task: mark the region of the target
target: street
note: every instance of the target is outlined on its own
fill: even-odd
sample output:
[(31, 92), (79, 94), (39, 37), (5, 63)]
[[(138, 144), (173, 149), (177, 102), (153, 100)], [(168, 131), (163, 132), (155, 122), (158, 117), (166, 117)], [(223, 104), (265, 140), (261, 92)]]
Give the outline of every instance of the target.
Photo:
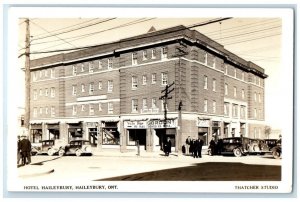
[(32, 163), (18, 168), (20, 180), (28, 181), (40, 181), (44, 180), (48, 181), (67, 180), (77, 180), (75, 181), (86, 180), (95, 181), (102, 180), (111, 181), (115, 180), (122, 181), (132, 181), (136, 180), (147, 181), (173, 181), (177, 180), (186, 181), (232, 181), (236, 180), (249, 181), (281, 181), (281, 159), (274, 159), (270, 154), (262, 155), (252, 155), (240, 157), (228, 156), (213, 156), (203, 155), (203, 158), (193, 158), (190, 156), (178, 156), (174, 152), (168, 157), (163, 156), (163, 153), (151, 153), (153, 154), (143, 153), (139, 157), (134, 153), (121, 154), (99, 155), (76, 157), (78, 156), (50, 156), (44, 155), (32, 156)]

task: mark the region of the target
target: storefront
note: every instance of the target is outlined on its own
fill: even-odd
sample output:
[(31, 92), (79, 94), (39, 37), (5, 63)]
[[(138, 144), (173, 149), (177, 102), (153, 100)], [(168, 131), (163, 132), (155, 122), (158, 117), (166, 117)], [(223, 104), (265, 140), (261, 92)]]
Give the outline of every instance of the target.
[(120, 134), (118, 130), (118, 121), (101, 121), (101, 129), (102, 145), (104, 148), (107, 147), (116, 146), (120, 145)]
[(60, 139), (60, 134), (59, 123), (57, 122), (55, 123), (48, 123), (46, 124), (47, 134), (47, 139), (50, 140)]
[(42, 136), (43, 132), (42, 128), (42, 124), (31, 124), (30, 127), (30, 139), (32, 143), (40, 143), (38, 142), (42, 141)]
[(217, 121), (212, 121), (212, 137), (216, 138), (214, 139), (216, 140), (220, 138), (221, 138), (220, 135), (221, 126), (221, 122)]
[(88, 136), (88, 139), (92, 146), (95, 147), (97, 146), (98, 140), (98, 123), (96, 122), (87, 122), (86, 124)]
[(130, 147), (131, 146), (136, 146), (138, 145), (144, 147), (141, 149), (145, 150), (147, 149), (146, 146), (147, 126), (147, 121), (143, 120), (127, 120), (129, 121), (124, 121), (124, 127), (126, 130), (127, 135), (126, 136), (126, 145)]
[(77, 122), (75, 123), (67, 123), (68, 125), (68, 142), (70, 142), (72, 140), (78, 139), (82, 139), (83, 137), (83, 126), (82, 122)]
[(208, 142), (210, 138), (209, 137), (210, 120), (211, 119), (206, 119), (198, 118), (197, 124), (198, 130), (198, 137), (202, 139), (204, 141), (204, 145), (208, 145)]

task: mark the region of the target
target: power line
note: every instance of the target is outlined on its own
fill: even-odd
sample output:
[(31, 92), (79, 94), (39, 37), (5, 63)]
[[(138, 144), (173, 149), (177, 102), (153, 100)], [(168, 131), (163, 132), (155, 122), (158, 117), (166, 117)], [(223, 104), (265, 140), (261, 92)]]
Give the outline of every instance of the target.
[[(65, 43), (66, 43), (76, 48), (76, 46), (70, 43), (64, 39), (63, 39), (59, 37), (55, 34), (53, 34), (51, 35), (57, 38)], [(32, 23), (41, 29), (47, 32), (49, 31), (47, 30), (36, 23), (32, 21), (30, 22)]]
[[(117, 18), (111, 18), (103, 20), (102, 20), (98, 22), (88, 25), (73, 29), (61, 32), (54, 34), (55, 35), (59, 35), (72, 32), (75, 31), (89, 27), (99, 24), (109, 21), (116, 19)], [(48, 38), (53, 36), (54, 35), (51, 35), (47, 36), (35, 38), (32, 41)]]
[(269, 35), (261, 37), (255, 38), (250, 39), (236, 42), (231, 43), (223, 44), (224, 46), (228, 45), (232, 45), (242, 43), (251, 41), (256, 40), (262, 39), (265, 38), (277, 36), (281, 35), (281, 33), (276, 33), (278, 34)]

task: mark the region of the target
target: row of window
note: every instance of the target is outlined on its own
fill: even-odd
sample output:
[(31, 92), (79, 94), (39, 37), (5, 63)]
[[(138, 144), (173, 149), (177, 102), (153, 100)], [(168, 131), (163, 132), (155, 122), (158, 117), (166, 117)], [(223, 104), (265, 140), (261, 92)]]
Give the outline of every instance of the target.
[(43, 115), (43, 111), (44, 109), (44, 114), (47, 115), (51, 115), (51, 117), (55, 117), (55, 107), (53, 106), (49, 107), (44, 107), (46, 108), (39, 107), (41, 108), (34, 107), (33, 110), (33, 116), (34, 118), (38, 117), (38, 114), (40, 114), (40, 116)]
[[(89, 95), (93, 95), (95, 90), (95, 84), (96, 83), (92, 82), (88, 85), (88, 89)], [(107, 92), (112, 92), (114, 87), (113, 80), (108, 80), (107, 83)], [(75, 96), (77, 95), (77, 85), (72, 85), (72, 95)], [(103, 83), (104, 82), (100, 81), (98, 83), (98, 90), (103, 90)], [(85, 84), (81, 84), (81, 91), (82, 93), (86, 92), (86, 86)]]
[[(168, 74), (164, 72), (162, 73), (161, 74), (161, 85), (167, 85), (168, 83)], [(138, 87), (138, 77), (136, 76), (132, 76), (132, 80), (131, 78), (132, 84), (132, 89), (137, 89)], [(151, 75), (151, 84), (156, 84), (157, 80), (157, 75), (158, 74), (154, 73), (152, 74)], [(148, 79), (147, 75), (142, 75), (142, 85), (147, 85)]]
[[(47, 88), (46, 87), (43, 91), (43, 89), (39, 89), (39, 91), (36, 89), (33, 90), (33, 99), (36, 100), (38, 99), (38, 94), (41, 98), (44, 94), (45, 97), (48, 97), (49, 95), (49, 89)], [(54, 98), (55, 96), (55, 88), (53, 87), (51, 87), (50, 90), (50, 97)]]
[(55, 69), (53, 68), (50, 69), (46, 69), (38, 71), (36, 71), (32, 72), (33, 80), (33, 81), (37, 81), (39, 77), (40, 79), (43, 78), (55, 78)]
[[(102, 112), (103, 110), (103, 103), (98, 103), (97, 105), (95, 104), (87, 104), (77, 105), (73, 105), (72, 110), (72, 115), (77, 115), (78, 110), (78, 106), (82, 112), (86, 111), (86, 106), (88, 106), (89, 110), (89, 115), (95, 115), (95, 108), (98, 104), (98, 111)], [(107, 113), (109, 114), (113, 114), (114, 107), (112, 102), (108, 102), (107, 105)]]
[[(148, 106), (148, 102), (147, 98), (143, 98), (142, 101), (142, 106), (141, 113), (146, 113), (150, 112), (157, 113), (159, 112), (159, 107), (157, 105), (157, 98), (152, 98), (151, 100), (151, 104), (152, 105)], [(139, 107), (138, 99), (132, 99), (131, 104), (131, 112), (134, 113), (138, 113), (139, 111), (138, 105)], [(165, 101), (161, 100), (161, 108), (162, 112), (164, 108), (164, 102)], [(166, 110), (167, 108), (167, 103), (166, 105)]]

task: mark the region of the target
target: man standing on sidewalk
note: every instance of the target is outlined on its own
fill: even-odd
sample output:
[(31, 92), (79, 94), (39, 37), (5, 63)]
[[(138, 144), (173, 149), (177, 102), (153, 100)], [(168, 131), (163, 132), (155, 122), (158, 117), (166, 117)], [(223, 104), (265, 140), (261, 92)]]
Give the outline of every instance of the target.
[(188, 138), (186, 140), (186, 155), (189, 155), (190, 153), (190, 151), (191, 139), (189, 135)]
[(22, 139), (20, 143), (20, 148), (22, 156), (22, 161), (23, 165), (28, 164), (32, 163), (31, 162), (31, 142), (28, 140), (26, 135), (24, 135), (23, 134)]

